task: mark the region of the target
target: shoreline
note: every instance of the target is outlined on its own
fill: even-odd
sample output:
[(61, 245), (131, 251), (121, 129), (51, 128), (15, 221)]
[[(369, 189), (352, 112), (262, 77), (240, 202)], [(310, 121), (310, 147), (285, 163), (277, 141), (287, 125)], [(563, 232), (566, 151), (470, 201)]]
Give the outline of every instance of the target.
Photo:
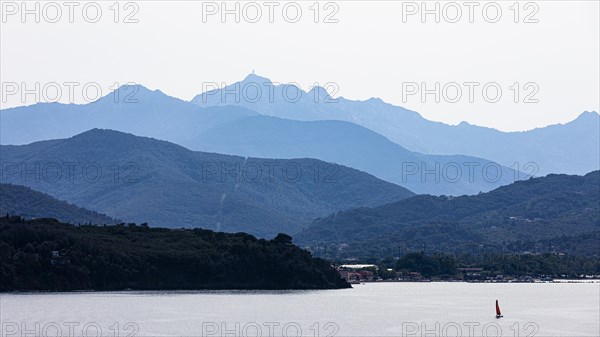
[(431, 280), (427, 279), (421, 280), (384, 280), (362, 281), (355, 283), (350, 283), (353, 285), (371, 283), (484, 283), (488, 284), (493, 283), (516, 283), (520, 284), (527, 283), (531, 284), (554, 283), (600, 283), (600, 278), (595, 278), (593, 279), (556, 279), (545, 281), (540, 280), (528, 281), (520, 281), (508, 280), (504, 281), (486, 280), (472, 280), (468, 281), (462, 280)]
[(434, 280), (412, 281), (401, 281), (397, 280), (389, 281), (366, 281), (358, 283), (352, 283), (353, 288), (327, 289), (198, 289), (194, 290), (184, 289), (169, 289), (159, 290), (161, 289), (147, 290), (124, 289), (118, 290), (94, 290), (90, 289), (84, 290), (58, 291), (22, 291), (0, 292), (0, 296), (5, 295), (42, 295), (65, 294), (108, 294), (112, 293), (129, 294), (154, 294), (158, 293), (181, 294), (200, 294), (204, 293), (211, 294), (216, 294), (220, 293), (227, 294), (258, 294), (262, 293), (277, 294), (284, 294), (304, 292), (332, 291), (348, 289), (352, 289), (356, 286), (371, 284), (394, 283), (466, 283), (489, 284), (550, 284), (554, 283), (559, 284), (572, 284), (576, 283), (587, 284), (600, 284), (600, 279), (590, 279), (586, 280), (574, 279), (560, 279), (551, 281), (519, 282), (503, 282), (493, 281), (495, 282), (485, 281), (478, 282), (470, 281), (452, 281)]

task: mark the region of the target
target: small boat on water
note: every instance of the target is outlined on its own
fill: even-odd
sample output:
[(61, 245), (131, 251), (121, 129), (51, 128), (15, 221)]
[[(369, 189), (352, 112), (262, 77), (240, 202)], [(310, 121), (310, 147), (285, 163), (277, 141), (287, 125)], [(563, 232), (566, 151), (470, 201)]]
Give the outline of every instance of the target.
[(498, 319), (503, 317), (503, 315), (502, 315), (499, 307), (498, 300), (496, 300), (496, 318)]

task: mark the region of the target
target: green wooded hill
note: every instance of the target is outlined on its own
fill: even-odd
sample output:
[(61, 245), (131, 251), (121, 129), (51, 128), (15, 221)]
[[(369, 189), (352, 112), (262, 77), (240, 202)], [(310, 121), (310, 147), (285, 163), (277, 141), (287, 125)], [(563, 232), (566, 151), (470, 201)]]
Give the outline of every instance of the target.
[(280, 232), (295, 233), (318, 217), (325, 216), (333, 212), (363, 206), (373, 207), (415, 195), (411, 191), (352, 168), (312, 159), (301, 158), (288, 160), (251, 158), (193, 151), (172, 143), (110, 130), (95, 129), (67, 139), (45, 141), (19, 146), (0, 146), (2, 154), (3, 181), (27, 186), (62, 200), (115, 217), (127, 222), (148, 223), (152, 226), (171, 227), (198, 227), (227, 232), (244, 232), (263, 237), (272, 237)]
[[(455, 197), (421, 195), (374, 208), (358, 208), (333, 214), (325, 218), (316, 220), (309, 228), (296, 236), (297, 242), (306, 245), (343, 245), (342, 255), (377, 256), (398, 255), (398, 251), (416, 250), (456, 252), (478, 252), (529, 251), (534, 249), (548, 251), (562, 247), (572, 253), (583, 255), (598, 255), (597, 245), (586, 243), (578, 248), (558, 244), (558, 240), (574, 243), (600, 229), (600, 171), (594, 171), (584, 176), (552, 174), (548, 176), (521, 181), (479, 195)], [(552, 241), (557, 241), (554, 249)]]
[(289, 236), (281, 234), (272, 240), (259, 239), (244, 233), (230, 234), (198, 229), (179, 230), (132, 225), (95, 226), (89, 225), (77, 226), (61, 223), (53, 219), (39, 219), (26, 221), (19, 217), (1, 217), (0, 225), (0, 291), (16, 291), (46, 290), (55, 291), (88, 290), (115, 290), (132, 289), (136, 290), (203, 289), (329, 289), (351, 287), (328, 262), (311, 256), (308, 252), (293, 245)]
[(97, 224), (115, 224), (117, 221), (103, 214), (88, 210), (66, 202), (54, 198), (47, 194), (36, 191), (24, 186), (9, 184), (0, 184), (0, 215), (8, 214), (12, 216), (18, 215), (29, 219), (33, 218), (48, 217), (55, 218), (67, 223), (80, 224), (88, 223)]

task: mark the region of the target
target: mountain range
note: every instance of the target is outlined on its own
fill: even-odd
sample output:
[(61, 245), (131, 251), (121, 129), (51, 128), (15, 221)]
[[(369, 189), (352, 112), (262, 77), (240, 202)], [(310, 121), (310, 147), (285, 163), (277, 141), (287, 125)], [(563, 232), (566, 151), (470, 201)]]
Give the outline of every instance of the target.
[(1, 145), (2, 182), (25, 185), (59, 199), (130, 222), (147, 222), (154, 226), (181, 227), (199, 227), (230, 232), (244, 231), (263, 237), (272, 236), (280, 232), (295, 233), (316, 218), (336, 211), (362, 206), (375, 206), (413, 196), (413, 192), (349, 167), (312, 159), (297, 159), (289, 160), (250, 158), (192, 151), (172, 143), (109, 130), (94, 129), (70, 138), (38, 142), (27, 145)]
[(42, 103), (0, 111), (0, 143), (18, 145), (44, 140), (70, 137), (94, 128), (106, 128), (169, 141), (194, 150), (252, 157), (277, 158), (314, 158), (355, 168), (385, 180), (405, 187), (417, 193), (440, 195), (477, 194), (527, 177), (528, 173), (499, 165), (486, 159), (460, 155), (428, 155), (410, 151), (371, 130), (350, 122), (326, 120), (320, 121), (299, 121), (265, 116), (243, 107), (225, 106), (202, 107), (166, 95), (158, 90), (152, 91), (140, 86), (135, 86), (135, 101), (126, 101), (122, 98), (131, 93), (131, 87), (124, 86), (93, 103), (80, 105), (74, 104)]
[(346, 255), (361, 254), (365, 256), (387, 255), (401, 247), (417, 250), (426, 245), (431, 250), (456, 252), (474, 245), (497, 249), (497, 253), (509, 246), (518, 247), (515, 242), (544, 240), (549, 241), (567, 241), (566, 236), (583, 235), (597, 232), (600, 227), (600, 171), (594, 171), (583, 176), (556, 174), (521, 181), (478, 195), (456, 197), (421, 195), (373, 208), (364, 207), (334, 213), (327, 217), (318, 219), (294, 239), (301, 244), (333, 244), (337, 247), (343, 247)]
[(0, 110), (0, 145), (22, 145), (45, 140), (67, 138), (95, 128), (115, 130), (180, 143), (210, 128), (247, 115), (257, 115), (258, 113), (242, 108), (235, 107), (217, 108), (201, 108), (188, 102), (167, 95), (158, 90), (150, 90), (140, 85), (129, 86), (125, 85), (94, 102), (82, 104), (42, 103)]
[(258, 112), (265, 115), (295, 120), (309, 121), (320, 120), (341, 120), (360, 125), (380, 134), (409, 150), (425, 154), (452, 155), (460, 154), (488, 159), (510, 168), (517, 162), (521, 168), (529, 165), (529, 172), (539, 176), (551, 173), (582, 174), (600, 169), (600, 115), (596, 112), (584, 112), (576, 119), (568, 123), (549, 126), (521, 132), (502, 132), (495, 129), (477, 126), (464, 122), (457, 125), (450, 125), (425, 119), (419, 113), (387, 103), (375, 97), (364, 101), (351, 100), (341, 97), (332, 98), (323, 87), (315, 87), (307, 92), (292, 84), (276, 84), (267, 78), (251, 74), (243, 80), (219, 89), (212, 90), (199, 94), (190, 101), (203, 107), (216, 106), (241, 106)]
[(425, 155), (407, 150), (372, 131), (352, 123), (341, 121), (296, 121), (261, 115), (245, 117), (214, 127), (183, 144), (191, 149), (246, 156), (272, 158), (299, 158), (310, 157), (355, 168), (373, 175), (379, 178), (405, 187), (418, 194), (451, 195), (474, 194), (487, 191), (526, 177), (526, 172), (518, 172), (481, 158), (458, 155)]
[[(419, 205), (434, 200), (455, 200), (448, 196), (463, 196), (457, 200), (480, 200), (482, 192), (499, 193), (498, 187), (550, 172), (580, 174), (596, 170), (600, 165), (600, 118), (596, 112), (586, 112), (570, 123), (521, 132), (504, 132), (463, 123), (453, 126), (424, 119), (418, 113), (386, 103), (376, 98), (360, 101), (329, 97), (325, 89), (318, 87), (306, 92), (293, 85), (278, 85), (263, 77), (249, 75), (246, 79), (231, 86), (202, 93), (188, 102), (139, 85), (122, 87), (92, 103), (84, 104), (39, 103), (0, 111), (0, 157), (3, 183), (23, 184), (61, 200), (127, 221), (146, 222), (160, 226), (197, 226), (226, 231), (247, 231), (260, 236), (270, 236), (279, 232), (295, 233), (304, 229), (313, 219), (357, 207), (377, 207), (421, 194), (431, 194), (413, 198)], [(433, 220), (463, 225), (463, 219), (446, 209), (446, 218)], [(320, 232), (314, 224), (298, 238), (303, 242), (315, 242), (310, 231)], [(424, 210), (419, 219), (429, 222), (431, 214)], [(333, 242), (326, 229), (322, 237)], [(289, 99), (289, 92), (297, 94), (297, 99)], [(261, 87), (261, 96), (251, 92)], [(382, 234), (381, 230), (374, 228), (371, 233)], [(353, 233), (365, 232), (354, 227)]]

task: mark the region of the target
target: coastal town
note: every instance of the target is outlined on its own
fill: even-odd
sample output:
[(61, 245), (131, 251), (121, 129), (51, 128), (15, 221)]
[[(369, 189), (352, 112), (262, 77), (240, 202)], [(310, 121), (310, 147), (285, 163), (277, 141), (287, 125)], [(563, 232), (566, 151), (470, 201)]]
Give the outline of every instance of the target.
[(385, 268), (384, 270), (375, 264), (345, 264), (335, 267), (339, 274), (347, 281), (352, 284), (358, 284), (368, 282), (454, 282), (497, 283), (529, 283), (552, 282), (562, 282), (563, 280), (582, 281), (595, 281), (600, 282), (600, 274), (592, 275), (581, 274), (575, 278), (569, 275), (560, 275), (560, 277), (553, 277), (548, 275), (532, 276), (527, 275), (523, 276), (515, 276), (498, 274), (492, 275), (490, 271), (480, 268), (469, 267), (461, 268), (456, 268), (457, 274), (453, 275), (429, 276), (425, 276), (421, 272), (404, 270), (396, 271), (391, 268)]

